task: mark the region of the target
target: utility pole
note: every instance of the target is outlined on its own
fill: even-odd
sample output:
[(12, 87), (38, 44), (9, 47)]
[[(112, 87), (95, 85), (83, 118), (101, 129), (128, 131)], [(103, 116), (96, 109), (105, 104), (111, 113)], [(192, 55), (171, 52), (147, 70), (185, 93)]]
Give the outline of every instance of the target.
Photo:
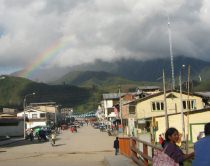
[(26, 97), (24, 97), (23, 105), (24, 115), (24, 139), (26, 139), (26, 125), (25, 120), (26, 122), (26, 116), (25, 118), (26, 114), (25, 112), (26, 102)]
[(182, 70), (181, 68), (179, 80), (180, 88), (180, 104), (181, 116), (182, 130), (182, 138), (184, 142), (185, 140), (185, 127), (184, 118), (183, 107), (182, 92)]
[(119, 105), (120, 117), (122, 129), (123, 134), (124, 133), (123, 128), (122, 114), (122, 110), (121, 101), (121, 87), (119, 85)]
[(186, 141), (187, 141), (186, 144), (186, 152), (188, 155), (188, 149), (189, 145), (188, 141), (189, 143), (189, 113), (191, 108), (189, 107), (191, 106), (189, 98), (190, 92), (190, 65), (188, 65), (188, 87), (187, 85), (188, 89), (187, 102), (187, 109), (188, 107), (187, 112), (187, 128)]
[(174, 72), (174, 68), (173, 55), (172, 40), (171, 33), (170, 24), (170, 20), (168, 15), (168, 28), (169, 42), (170, 53), (171, 61), (171, 67), (172, 81), (172, 89), (174, 90), (175, 89), (175, 85)]
[(163, 83), (164, 97), (164, 105), (165, 119), (165, 125), (166, 131), (169, 127), (168, 116), (167, 112), (167, 108), (166, 95), (165, 81), (165, 73), (163, 69)]

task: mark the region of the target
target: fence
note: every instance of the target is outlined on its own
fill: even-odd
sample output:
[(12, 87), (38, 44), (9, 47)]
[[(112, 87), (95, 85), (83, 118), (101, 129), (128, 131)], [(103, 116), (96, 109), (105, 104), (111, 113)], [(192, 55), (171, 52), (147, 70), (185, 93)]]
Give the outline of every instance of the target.
[[(120, 153), (128, 157), (133, 159), (138, 165), (143, 166), (148, 166), (150, 160), (152, 163), (152, 156), (151, 157), (148, 153), (148, 148), (149, 146), (152, 150), (152, 155), (153, 155), (154, 150), (162, 150), (162, 148), (147, 142), (136, 138), (134, 137), (128, 137), (126, 138), (119, 138), (120, 148)], [(139, 150), (139, 144), (142, 144), (143, 146), (143, 151)]]

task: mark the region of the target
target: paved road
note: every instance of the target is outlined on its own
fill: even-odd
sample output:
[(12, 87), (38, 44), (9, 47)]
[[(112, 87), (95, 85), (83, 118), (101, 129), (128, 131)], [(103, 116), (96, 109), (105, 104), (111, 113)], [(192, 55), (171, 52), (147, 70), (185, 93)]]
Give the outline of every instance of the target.
[(10, 145), (8, 147), (0, 148), (0, 165), (3, 166), (54, 166), (104, 166), (104, 156), (114, 156), (114, 151), (112, 147), (115, 138), (108, 136), (106, 132), (101, 132), (97, 129), (94, 129), (90, 126), (85, 126), (79, 129), (78, 128), (78, 133), (72, 133), (68, 131), (64, 131), (57, 137), (56, 146), (52, 147), (49, 142), (40, 143), (35, 141), (34, 143), (27, 141)]

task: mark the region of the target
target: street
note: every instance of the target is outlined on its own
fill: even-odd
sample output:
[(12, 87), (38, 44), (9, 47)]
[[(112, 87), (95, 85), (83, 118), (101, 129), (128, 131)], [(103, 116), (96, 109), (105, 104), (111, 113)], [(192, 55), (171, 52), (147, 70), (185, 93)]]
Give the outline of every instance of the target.
[(0, 148), (0, 165), (3, 166), (29, 166), (27, 165), (34, 166), (69, 166), (67, 165), (76, 166), (104, 166), (104, 156), (114, 156), (113, 143), (115, 137), (111, 137), (105, 132), (101, 132), (97, 129), (93, 129), (92, 126), (84, 126), (81, 128), (79, 128), (77, 133), (72, 133), (68, 130), (62, 131), (62, 133), (57, 136), (56, 146), (52, 147), (50, 142), (39, 142), (35, 140), (33, 144), (28, 140), (21, 142), (12, 144), (5, 147)]

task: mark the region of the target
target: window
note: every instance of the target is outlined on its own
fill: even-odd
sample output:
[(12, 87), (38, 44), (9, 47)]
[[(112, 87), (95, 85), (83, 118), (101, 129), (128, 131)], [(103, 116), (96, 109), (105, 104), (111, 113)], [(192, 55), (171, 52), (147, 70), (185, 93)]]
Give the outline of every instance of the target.
[(129, 105), (129, 114), (135, 114), (135, 106)]
[(45, 118), (45, 113), (40, 113), (40, 118)]
[(164, 104), (165, 103), (161, 102), (161, 110), (164, 110)]
[(195, 109), (195, 100), (188, 100), (190, 101), (184, 100), (183, 103), (183, 109)]
[(158, 102), (156, 102), (157, 110), (160, 110), (160, 103)]
[(37, 118), (37, 114), (32, 114), (32, 119), (33, 119)]
[(157, 102), (152, 102), (152, 111), (160, 111), (164, 110), (164, 103), (161, 101), (155, 101)]
[(156, 106), (154, 101), (152, 104), (152, 110), (156, 110)]

